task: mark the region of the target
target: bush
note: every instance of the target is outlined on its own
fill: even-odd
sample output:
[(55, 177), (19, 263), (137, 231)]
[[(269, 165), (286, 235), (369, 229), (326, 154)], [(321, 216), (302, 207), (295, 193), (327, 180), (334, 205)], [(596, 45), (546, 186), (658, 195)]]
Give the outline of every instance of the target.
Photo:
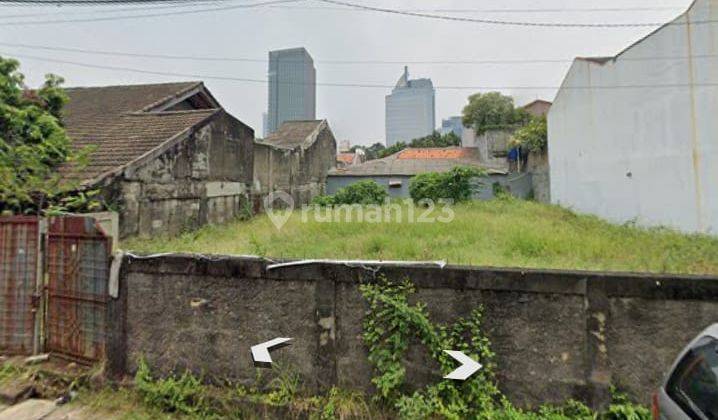
[(383, 204), (387, 198), (388, 194), (384, 187), (381, 186), (372, 180), (365, 180), (350, 185), (339, 190), (333, 195), (315, 197), (311, 203), (321, 206), (344, 205), (349, 205), (358, 204), (362, 205), (377, 204)]
[(440, 199), (455, 202), (460, 202), (470, 200), (474, 189), (471, 182), (473, 178), (485, 176), (485, 172), (479, 169), (471, 167), (455, 167), (447, 173), (439, 173), (433, 172), (421, 174), (412, 178), (409, 189), (411, 198), (416, 202), (424, 200), (431, 200), (437, 203)]
[(165, 379), (153, 379), (150, 370), (144, 359), (140, 359), (135, 377), (135, 385), (145, 404), (159, 409), (165, 412), (176, 413), (197, 417), (209, 416), (210, 412), (206, 389), (200, 380), (187, 371), (179, 378), (172, 376)]
[(514, 135), (514, 138), (518, 144), (533, 152), (538, 152), (545, 149), (547, 145), (547, 121), (545, 117), (532, 119), (530, 123), (516, 131)]

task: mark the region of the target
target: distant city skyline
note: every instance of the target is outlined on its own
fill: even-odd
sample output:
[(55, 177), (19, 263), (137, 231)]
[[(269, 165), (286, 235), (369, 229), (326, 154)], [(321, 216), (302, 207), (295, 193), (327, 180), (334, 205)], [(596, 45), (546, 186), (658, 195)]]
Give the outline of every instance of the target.
[(435, 92), (432, 81), (428, 78), (414, 79), (409, 78), (408, 66), (404, 66), (404, 71), (390, 94), (385, 97), (385, 122), (386, 136), (385, 141), (387, 146), (391, 146), (399, 142), (407, 142), (431, 134), (435, 129)]
[(462, 118), (461, 116), (452, 116), (442, 120), (442, 124), (439, 130), (440, 134), (445, 135), (452, 132), (460, 138), (462, 136), (464, 129)]
[(269, 51), (268, 82), (268, 107), (266, 128), (263, 133), (265, 137), (278, 129), (284, 121), (309, 120), (316, 120), (316, 71), (312, 57), (304, 47)]
[[(113, 19), (117, 14), (130, 15), (110, 6), (72, 7), (12, 5), (1, 8), (3, 23), (0, 27), (0, 55), (19, 59), (28, 86), (38, 87), (47, 72), (64, 76), (67, 86), (94, 86), (202, 80), (228, 112), (263, 135), (262, 113), (268, 112), (267, 51), (303, 45), (312, 55), (317, 74), (316, 115), (328, 120), (335, 137), (366, 145), (385, 140), (385, 96), (406, 63), (414, 78), (430, 77), (434, 84), (437, 119), (460, 114), (470, 94), (494, 90), (514, 97), (518, 107), (539, 98), (552, 101), (575, 56), (611, 56), (653, 31), (655, 26), (616, 28), (547, 28), (486, 25), (467, 22), (450, 22), (337, 8), (263, 7), (134, 19)], [(603, 0), (600, 11), (582, 11), (596, 7), (594, 0), (533, 0), (529, 10), (523, 0), (482, 0), (480, 7), (475, 0), (424, 0), (419, 7), (415, 0), (391, 0), (392, 9), (453, 9), (445, 15), (542, 22), (666, 22), (686, 9), (691, 0)], [(112, 20), (13, 25), (17, 22), (94, 18), (112, 16)], [(177, 5), (175, 9), (194, 11), (208, 5)], [(65, 49), (106, 51), (112, 54), (73, 52)], [(374, 87), (336, 87), (333, 83), (365, 85)], [(364, 4), (384, 5), (387, 1), (363, 0)], [(134, 52), (175, 58), (133, 56)], [(145, 4), (132, 14), (148, 14)], [(477, 86), (470, 89), (458, 89), (454, 86)], [(470, 12), (479, 6), (483, 11)]]

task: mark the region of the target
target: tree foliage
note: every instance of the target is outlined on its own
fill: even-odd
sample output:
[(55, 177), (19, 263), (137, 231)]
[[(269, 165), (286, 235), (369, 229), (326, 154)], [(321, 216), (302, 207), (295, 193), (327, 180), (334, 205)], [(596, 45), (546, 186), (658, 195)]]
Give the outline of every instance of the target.
[(365, 153), (366, 159), (371, 160), (378, 159), (379, 155), (385, 148), (384, 144), (377, 142), (368, 147), (361, 146), (357, 145), (351, 147), (349, 151), (353, 153), (358, 149), (362, 149)]
[(47, 75), (42, 86), (36, 90), (28, 90), (24, 84), (24, 75), (18, 71), (19, 63), (15, 60), (0, 57), (0, 213), (37, 213), (49, 210), (61, 210), (79, 206), (87, 206), (93, 193), (69, 194), (76, 188), (57, 172), (61, 165), (73, 162), (81, 165), (86, 159), (86, 153), (76, 153), (72, 151), (69, 139), (63, 127), (61, 119), (62, 108), (68, 99), (61, 87), (63, 79), (54, 75)]
[(488, 130), (510, 128), (525, 124), (531, 118), (526, 110), (522, 108), (515, 108), (513, 98), (509, 96), (505, 96), (498, 92), (489, 92), (487, 93), (477, 93), (469, 97), (469, 102), (463, 109), (462, 121), (464, 126), (473, 128), (478, 135), (482, 134)]
[(533, 152), (539, 152), (544, 150), (547, 145), (547, 122), (546, 117), (533, 118), (527, 125), (525, 125), (516, 131), (513, 136), (516, 141), (520, 146), (524, 147)]

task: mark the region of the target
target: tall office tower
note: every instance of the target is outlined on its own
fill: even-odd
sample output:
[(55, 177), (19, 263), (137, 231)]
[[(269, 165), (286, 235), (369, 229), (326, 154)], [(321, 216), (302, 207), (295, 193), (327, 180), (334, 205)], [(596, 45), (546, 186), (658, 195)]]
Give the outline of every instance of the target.
[(269, 134), (269, 129), (268, 124), (269, 122), (268, 117), (268, 113), (263, 111), (262, 116), (262, 138), (266, 138)]
[(385, 121), (387, 146), (391, 146), (400, 141), (407, 142), (431, 134), (435, 126), (435, 93), (431, 79), (421, 79), (409, 80), (408, 68), (405, 66), (403, 74), (390, 94), (386, 96), (386, 108)]
[(268, 93), (268, 108), (267, 135), (277, 130), (284, 121), (301, 120), (314, 120), (316, 116), (316, 71), (314, 67), (313, 60), (305, 48), (295, 48), (291, 49), (269, 51), (269, 63), (268, 76), (269, 80)]

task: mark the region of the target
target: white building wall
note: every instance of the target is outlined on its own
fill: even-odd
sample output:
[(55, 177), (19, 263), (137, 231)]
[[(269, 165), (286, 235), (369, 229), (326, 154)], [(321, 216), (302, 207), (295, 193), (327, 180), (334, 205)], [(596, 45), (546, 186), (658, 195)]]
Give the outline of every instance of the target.
[(718, 21), (718, 0), (697, 0), (688, 12), (605, 63), (576, 59), (569, 72), (548, 115), (551, 201), (581, 212), (592, 213), (616, 222), (636, 221), (641, 225), (674, 227), (685, 231), (718, 233), (718, 24), (705, 21)]

